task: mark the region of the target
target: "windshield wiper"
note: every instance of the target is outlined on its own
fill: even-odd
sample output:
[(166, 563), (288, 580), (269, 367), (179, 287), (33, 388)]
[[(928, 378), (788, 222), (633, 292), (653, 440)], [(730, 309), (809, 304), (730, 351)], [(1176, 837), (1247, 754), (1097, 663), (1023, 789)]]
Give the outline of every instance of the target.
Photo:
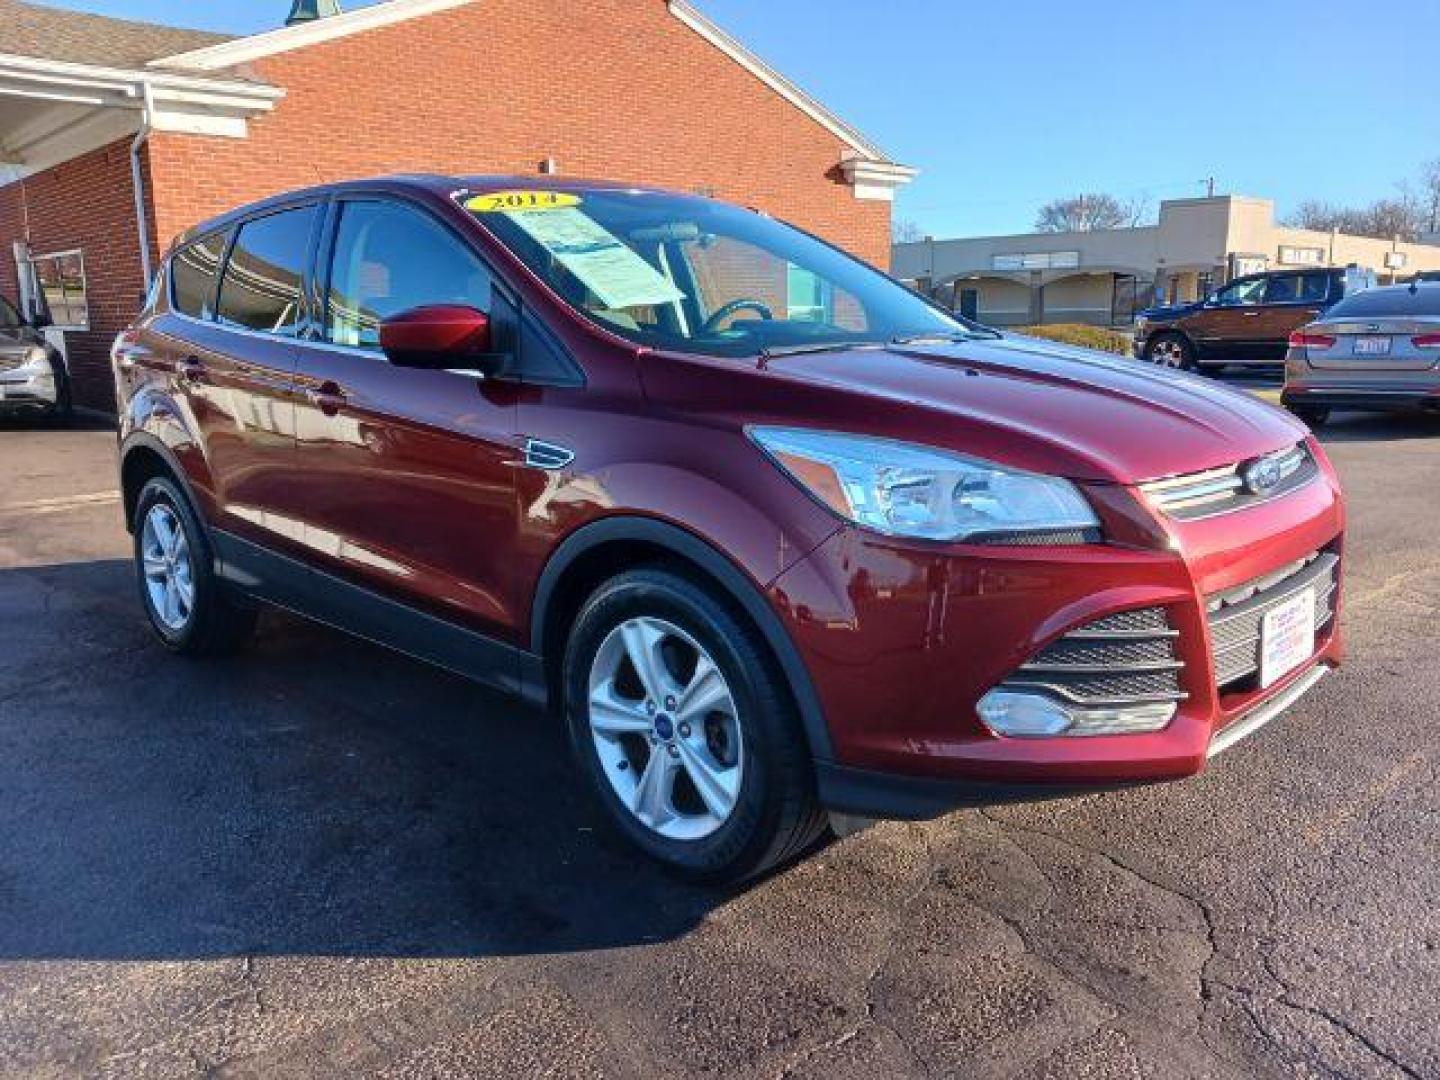
[(761, 355), (768, 359), (790, 356), (835, 351), (845, 349), (868, 348), (873, 349), (884, 348), (883, 343), (872, 341), (837, 341), (824, 343), (809, 343), (766, 347), (761, 350)]
[(966, 342), (976, 340), (994, 340), (1003, 338), (1002, 333), (992, 330), (974, 331), (934, 332), (897, 336), (890, 343), (896, 345), (942, 344)]

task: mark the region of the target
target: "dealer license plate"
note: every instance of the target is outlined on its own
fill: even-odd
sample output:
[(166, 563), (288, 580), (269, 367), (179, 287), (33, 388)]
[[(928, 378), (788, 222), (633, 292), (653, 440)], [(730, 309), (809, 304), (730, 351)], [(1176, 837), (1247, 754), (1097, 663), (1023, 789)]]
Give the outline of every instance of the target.
[(1264, 616), (1261, 629), (1261, 688), (1270, 686), (1306, 662), (1314, 654), (1316, 631), (1316, 593), (1313, 588), (1306, 590), (1271, 610)]
[(1355, 339), (1354, 346), (1354, 355), (1361, 356), (1384, 356), (1390, 354), (1392, 347), (1392, 338), (1388, 336), (1360, 336)]

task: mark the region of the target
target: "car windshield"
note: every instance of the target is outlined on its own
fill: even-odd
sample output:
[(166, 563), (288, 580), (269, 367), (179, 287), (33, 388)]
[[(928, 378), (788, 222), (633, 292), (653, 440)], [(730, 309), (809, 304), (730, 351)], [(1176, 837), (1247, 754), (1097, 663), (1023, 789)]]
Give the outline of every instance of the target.
[(993, 332), (949, 315), (882, 274), (805, 233), (756, 212), (707, 199), (647, 192), (609, 191), (514, 191), (458, 196), (463, 205), (570, 305), (612, 332), (654, 349), (727, 356), (743, 356), (915, 339), (993, 336)]

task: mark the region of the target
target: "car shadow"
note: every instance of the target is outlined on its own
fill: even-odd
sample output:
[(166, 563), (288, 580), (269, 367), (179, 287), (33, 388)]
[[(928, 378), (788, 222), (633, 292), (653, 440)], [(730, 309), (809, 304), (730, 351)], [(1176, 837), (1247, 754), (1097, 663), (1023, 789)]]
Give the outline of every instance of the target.
[(1370, 441), (1399, 441), (1440, 437), (1440, 412), (1394, 412), (1388, 413), (1337, 411), (1316, 433), (1322, 444)]
[(75, 412), (68, 416), (52, 416), (48, 414), (0, 410), (0, 432), (15, 431), (45, 431), (49, 430), (78, 431), (116, 431), (117, 422), (115, 418), (87, 410)]
[(0, 959), (160, 960), (272, 954), (371, 957), (469, 957), (615, 948), (676, 938), (697, 924), (726, 894), (680, 884), (634, 854), (603, 828), (599, 809), (578, 786), (558, 722), (442, 672), (289, 616), (267, 614), (254, 647), (233, 659), (193, 662), (165, 654), (140, 618), (129, 562), (109, 560), (0, 572)]

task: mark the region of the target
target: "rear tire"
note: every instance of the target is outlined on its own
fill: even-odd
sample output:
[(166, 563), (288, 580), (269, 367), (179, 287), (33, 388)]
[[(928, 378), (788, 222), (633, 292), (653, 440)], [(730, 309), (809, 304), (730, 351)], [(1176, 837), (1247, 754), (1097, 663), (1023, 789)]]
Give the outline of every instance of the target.
[(807, 850), (823, 833), (827, 821), (816, 799), (811, 758), (791, 696), (761, 638), (709, 589), (671, 571), (657, 568), (631, 571), (604, 583), (581, 608), (567, 644), (562, 673), (567, 726), (575, 760), (614, 828), (633, 845), (681, 877), (713, 884), (733, 884), (753, 878)]
[(1143, 353), (1143, 359), (1158, 366), (1166, 367), (1178, 370), (1193, 371), (1197, 368), (1194, 349), (1190, 342), (1180, 334), (1172, 333), (1161, 333), (1147, 340)]
[(147, 482), (138, 499), (135, 515), (134, 552), (141, 601), (153, 630), (169, 651), (189, 656), (213, 656), (233, 652), (245, 644), (253, 634), (258, 612), (253, 606), (237, 599), (214, 573), (214, 561), (207, 537), (186, 496), (172, 480), (159, 476)]
[(1330, 420), (1331, 412), (1330, 408), (1299, 406), (1291, 406), (1287, 409), (1299, 419), (1312, 429), (1317, 429), (1325, 425)]

